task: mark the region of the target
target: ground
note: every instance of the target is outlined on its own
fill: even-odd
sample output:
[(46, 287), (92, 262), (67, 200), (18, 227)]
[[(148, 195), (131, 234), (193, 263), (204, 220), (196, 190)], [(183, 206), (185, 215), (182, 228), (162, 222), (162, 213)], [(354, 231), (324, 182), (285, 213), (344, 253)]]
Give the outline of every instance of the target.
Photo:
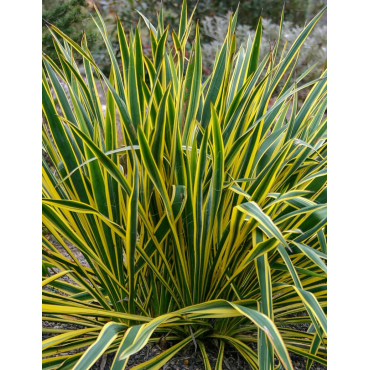
[[(199, 348), (195, 351), (194, 344), (191, 343), (173, 357), (167, 364), (163, 366), (163, 370), (203, 370), (204, 368), (202, 357)], [(224, 370), (248, 370), (252, 368), (233, 347), (226, 347), (223, 364)], [(160, 354), (162, 350), (158, 344), (154, 343), (150, 343), (129, 359), (127, 369), (129, 369)], [(111, 353), (104, 356), (93, 365), (92, 370), (110, 370), (115, 353)], [(289, 353), (295, 370), (305, 370), (306, 366), (306, 359), (293, 353)], [(66, 329), (78, 329), (83, 328), (79, 326), (60, 323), (48, 322), (43, 321), (43, 328)], [(208, 343), (207, 351), (212, 368), (215, 366), (218, 352), (216, 344)], [(87, 262), (79, 250), (70, 244), (69, 246), (72, 252), (79, 260), (82, 265), (87, 266)], [(306, 331), (309, 324), (289, 325), (296, 330)], [(52, 238), (48, 237), (63, 255), (69, 257), (63, 248)], [(311, 368), (313, 370), (323, 370), (328, 368), (325, 366), (314, 362)], [(43, 340), (53, 335), (43, 333)], [(250, 343), (249, 346), (255, 350), (257, 345)], [(67, 276), (60, 278), (70, 282), (72, 282)]]

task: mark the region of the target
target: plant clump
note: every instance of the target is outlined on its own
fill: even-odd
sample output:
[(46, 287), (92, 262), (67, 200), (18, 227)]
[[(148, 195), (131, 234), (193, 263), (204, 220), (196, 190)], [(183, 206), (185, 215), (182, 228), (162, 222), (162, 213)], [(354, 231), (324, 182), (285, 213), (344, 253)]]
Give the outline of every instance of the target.
[[(195, 344), (202, 357), (205, 369), (212, 369), (206, 350), (217, 348), (216, 369), (222, 369), (225, 348), (234, 348), (253, 369), (293, 369), (289, 352), (307, 357), (307, 370), (316, 362), (326, 364), (327, 319), (326, 170), (327, 166), (326, 71), (306, 84), (301, 81), (310, 75), (312, 67), (295, 76), (295, 67), (299, 52), (325, 10), (320, 11), (305, 27), (285, 53), (279, 53), (283, 16), (275, 45), (265, 54), (260, 54), (263, 26), (260, 18), (253, 39), (237, 48), (236, 34), (238, 10), (230, 16), (226, 36), (216, 56), (212, 72), (207, 78), (203, 75), (199, 24), (195, 28), (195, 39), (190, 39), (194, 11), (189, 15), (184, 0), (177, 32), (164, 26), (162, 9), (155, 25), (142, 14), (143, 22), (150, 31), (150, 54), (144, 54), (139, 26), (127, 33), (118, 19), (117, 24), (121, 61), (120, 66), (99, 11), (96, 26), (106, 46), (111, 64), (109, 77), (101, 71), (90, 53), (86, 36), (78, 43), (54, 25), (50, 26), (59, 63), (43, 54), (42, 98), (43, 116), (43, 148), (49, 159), (42, 159), (42, 201), (43, 225), (51, 236), (43, 235), (43, 318), (46, 322), (67, 325), (62, 329), (44, 328), (51, 336), (43, 341), (43, 369), (87, 370), (103, 355), (115, 353), (111, 370), (124, 369), (130, 358), (148, 343), (170, 343), (155, 357), (136, 365), (133, 369), (159, 369), (189, 344)], [(298, 105), (298, 92), (305, 89), (310, 91), (302, 105)], [(291, 328), (297, 324), (308, 324), (308, 329)], [(98, 92), (98, 84), (103, 87), (104, 98)], [(189, 44), (191, 49), (188, 58), (185, 52)]]

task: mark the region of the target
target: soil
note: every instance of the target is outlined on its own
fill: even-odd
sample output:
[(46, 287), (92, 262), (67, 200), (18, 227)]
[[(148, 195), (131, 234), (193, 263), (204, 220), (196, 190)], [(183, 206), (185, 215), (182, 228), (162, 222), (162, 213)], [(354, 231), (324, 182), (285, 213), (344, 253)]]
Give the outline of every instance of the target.
[[(167, 363), (162, 368), (162, 370), (204, 370), (204, 366), (201, 354), (199, 348), (195, 351), (194, 344), (191, 343), (178, 353)], [(238, 352), (232, 346), (226, 346), (224, 354), (223, 369), (228, 370), (248, 370), (252, 369), (251, 367)], [(130, 357), (126, 369), (130, 369), (160, 354), (162, 350), (157, 343), (149, 343), (140, 351)], [(101, 357), (91, 368), (91, 370), (110, 370), (115, 354), (114, 352)], [(42, 328), (75, 330), (84, 328), (82, 326), (64, 323), (59, 323), (44, 321), (42, 323)], [(306, 370), (306, 358), (289, 351), (294, 370)], [(218, 348), (212, 343), (207, 344), (207, 353), (212, 368), (214, 368), (217, 360)], [(72, 252), (79, 260), (82, 265), (87, 266), (89, 265), (79, 250), (74, 246), (68, 245)], [(59, 251), (66, 257), (70, 258), (67, 252), (52, 237), (48, 236), (48, 238)], [(307, 331), (309, 324), (286, 325), (294, 330)], [(326, 370), (327, 366), (313, 362), (311, 370)], [(43, 333), (42, 340), (47, 339), (55, 334)], [(247, 343), (253, 350), (257, 351), (256, 343)], [(69, 352), (70, 354), (74, 353), (83, 352), (88, 347)], [(73, 282), (66, 275), (60, 278), (73, 284)], [(60, 353), (60, 355), (64, 355), (68, 353)], [(55, 271), (51, 273), (56, 273), (59, 271)], [(167, 342), (171, 346), (171, 342)]]

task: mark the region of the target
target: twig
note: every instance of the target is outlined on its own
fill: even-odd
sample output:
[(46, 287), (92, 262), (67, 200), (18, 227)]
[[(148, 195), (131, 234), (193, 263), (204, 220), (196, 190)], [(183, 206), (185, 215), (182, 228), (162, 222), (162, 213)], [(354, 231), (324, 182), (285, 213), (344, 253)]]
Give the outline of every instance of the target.
[(105, 368), (105, 367), (107, 360), (107, 355), (104, 355), (101, 360), (100, 366), (100, 370), (104, 370)]
[(223, 363), (224, 363), (228, 370), (232, 370), (230, 366), (230, 365), (225, 357), (223, 359)]
[(197, 345), (193, 332), (191, 327), (189, 327), (193, 342), (194, 343), (195, 349), (194, 353), (198, 352), (197, 351)]

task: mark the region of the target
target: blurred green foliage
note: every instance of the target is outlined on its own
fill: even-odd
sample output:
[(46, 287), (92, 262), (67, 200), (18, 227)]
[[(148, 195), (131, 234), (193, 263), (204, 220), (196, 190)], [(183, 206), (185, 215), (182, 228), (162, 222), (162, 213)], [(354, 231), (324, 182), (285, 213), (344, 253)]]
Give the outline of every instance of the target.
[[(259, 17), (262, 14), (264, 18), (269, 18), (275, 23), (280, 23), (281, 10), (285, 2), (285, 15), (286, 19), (296, 24), (301, 24), (306, 18), (309, 2), (308, 0), (255, 0), (241, 1), (237, 0), (217, 1), (207, 0), (205, 1), (199, 1), (196, 18), (202, 19), (206, 16), (216, 15), (220, 16), (226, 14), (230, 11), (235, 11), (239, 5), (239, 11), (238, 18), (239, 24), (247, 24), (253, 27), (257, 25)], [(173, 7), (175, 3), (180, 4), (182, 0), (178, 0), (174, 1), (168, 1), (169, 5), (171, 2)], [(193, 6), (198, 2), (194, 0), (191, 0), (187, 2)]]
[[(284, 5), (284, 21), (286, 25), (283, 40), (291, 39), (313, 16), (326, 5), (326, 0), (229, 0), (225, 1), (209, 0), (187, 0), (189, 12), (197, 5), (193, 20), (200, 20), (200, 31), (203, 36), (203, 67), (210, 69), (213, 65), (215, 50), (219, 47), (217, 34), (224, 38), (223, 30), (227, 25), (228, 12), (235, 12), (239, 4), (238, 22), (240, 30), (238, 39), (241, 43), (255, 28), (261, 13), (264, 20), (264, 38), (261, 48), (268, 47), (270, 41), (275, 39), (274, 33), (280, 22), (281, 12)], [(54, 24), (75, 41), (79, 43), (84, 31), (86, 34), (89, 47), (99, 67), (109, 76), (110, 66), (103, 42), (89, 14), (93, 6), (92, 0), (43, 0), (43, 51), (57, 61), (53, 45), (52, 36), (47, 29), (47, 22)], [(155, 0), (94, 0), (95, 4), (105, 20), (109, 37), (117, 54), (119, 60), (119, 50), (116, 32), (116, 17), (118, 16), (128, 34), (131, 28), (135, 26), (141, 18), (138, 11), (144, 14), (156, 24), (157, 13), (160, 9), (161, 1)], [(326, 42), (326, 17), (322, 18), (310, 45), (311, 53), (303, 52), (308, 57), (300, 58), (302, 67), (306, 68), (315, 61), (321, 66), (326, 59), (326, 49), (321, 45)], [(178, 30), (182, 0), (162, 0), (164, 24), (170, 24), (170, 29)], [(225, 17), (224, 25), (217, 24), (218, 29), (214, 32), (207, 32), (205, 24)], [(145, 53), (145, 46), (150, 46), (150, 40), (146, 27), (141, 27)], [(312, 54), (319, 57), (311, 58)], [(97, 14), (92, 10), (92, 16)]]
[[(249, 0), (245, 1), (235, 0), (220, 1), (214, 0), (187, 0), (188, 8), (193, 9), (197, 3), (194, 19), (204, 19), (205, 16), (225, 16), (228, 12), (236, 10), (239, 3), (239, 11), (238, 20), (239, 24), (247, 24), (254, 28), (257, 24), (259, 18), (262, 13), (264, 18), (270, 19), (274, 23), (280, 24), (281, 10), (285, 3), (284, 19), (296, 25), (303, 26), (305, 22), (315, 14), (326, 4), (326, 0)], [(139, 16), (135, 9), (145, 13), (149, 19), (155, 19), (156, 13), (159, 9), (161, 1), (156, 0), (100, 0), (98, 3), (106, 13), (114, 13), (118, 15), (123, 23), (137, 23)], [(182, 0), (162, 0), (163, 7), (165, 11), (164, 16), (166, 22), (174, 26), (178, 25), (181, 8)]]
[[(57, 59), (55, 50), (53, 46), (53, 39), (51, 34), (48, 30), (47, 25), (49, 23), (53, 24), (71, 37), (75, 42), (80, 42), (85, 26), (86, 21), (90, 18), (89, 12), (87, 11), (88, 5), (85, 0), (43, 0), (42, 23), (42, 50), (57, 62)], [(87, 33), (88, 39), (91, 44), (95, 39), (95, 35)]]

